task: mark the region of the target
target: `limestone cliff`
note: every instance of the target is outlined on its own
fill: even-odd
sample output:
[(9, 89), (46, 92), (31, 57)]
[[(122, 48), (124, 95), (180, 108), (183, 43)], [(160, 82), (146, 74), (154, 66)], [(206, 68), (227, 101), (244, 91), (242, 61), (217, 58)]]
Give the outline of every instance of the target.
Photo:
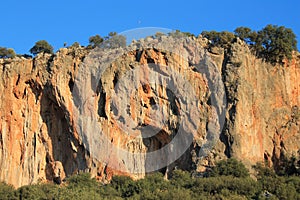
[[(86, 65), (94, 62), (93, 58), (101, 56), (101, 53), (81, 48), (62, 48), (55, 55), (40, 54), (33, 59), (18, 58), (12, 59), (0, 59), (0, 118), (0, 179), (17, 187), (41, 181), (62, 179), (66, 176), (82, 171), (88, 171), (101, 180), (109, 179), (113, 174), (126, 173), (127, 161), (134, 163), (132, 167), (136, 174), (130, 174), (134, 177), (142, 177), (146, 172), (147, 154), (138, 158), (128, 158), (124, 161), (118, 154), (104, 152), (108, 155), (106, 162), (96, 159), (91, 151), (92, 142), (82, 137), (81, 128), (88, 132), (90, 126), (78, 126), (78, 121), (83, 112), (95, 112), (100, 129), (105, 131), (107, 139), (113, 145), (133, 153), (145, 153), (154, 151), (167, 145), (176, 135), (181, 123), (186, 124), (183, 130), (192, 137), (192, 142), (180, 158), (163, 170), (172, 170), (175, 166), (183, 169), (200, 171), (217, 160), (232, 156), (241, 160), (248, 166), (260, 161), (267, 160), (276, 167), (284, 156), (296, 155), (300, 148), (300, 55), (296, 53), (291, 61), (285, 61), (284, 66), (273, 66), (253, 56), (247, 45), (238, 40), (227, 50), (215, 48), (207, 50), (187, 45), (171, 45), (177, 42), (165, 37), (160, 40), (153, 39), (135, 44), (138, 48), (116, 57), (97, 80), (94, 94), (86, 93), (86, 97), (89, 101), (84, 108), (76, 109), (78, 100), (74, 99), (79, 89), (76, 84), (82, 71), (93, 65)], [(118, 93), (114, 92), (117, 82), (130, 70), (147, 64), (154, 64), (159, 67), (151, 70), (161, 73), (166, 77), (173, 75), (165, 66), (172, 67), (173, 71), (183, 76), (190, 84), (197, 98), (195, 105), (188, 101), (180, 104), (178, 98), (162, 84), (141, 84), (136, 87), (135, 96), (129, 99), (128, 115), (132, 122), (140, 127), (150, 126), (156, 131), (156, 125), (161, 123), (165, 124), (155, 136), (144, 138), (133, 137), (142, 133), (139, 129), (128, 135), (120, 126), (120, 118), (118, 122), (115, 117), (122, 111), (114, 109), (115, 104), (121, 101), (128, 91), (121, 88)], [(199, 157), (203, 142), (207, 139), (207, 126), (213, 126), (217, 132), (221, 132), (217, 142), (204, 158)], [(209, 81), (217, 77), (218, 72), (225, 86), (226, 102), (220, 102), (220, 94), (214, 95), (209, 89)], [(206, 74), (196, 69), (195, 64), (199, 61), (207, 61), (206, 56), (212, 58), (218, 71), (210, 71)], [(218, 101), (225, 109), (224, 127), (219, 127), (214, 118), (219, 109), (211, 101)], [(142, 43), (154, 44), (166, 40), (172, 52), (156, 48), (141, 48)], [(153, 105), (158, 105), (165, 119), (162, 123), (152, 114)], [(84, 87), (89, 88), (92, 77), (81, 77)], [(146, 80), (147, 68), (138, 72), (142, 82)], [(182, 123), (180, 115), (187, 115), (194, 123)], [(179, 91), (185, 92), (179, 78), (174, 79)], [(200, 46), (207, 46), (207, 41), (201, 39), (193, 40)], [(184, 59), (179, 55), (186, 53), (193, 54), (193, 58)], [(193, 134), (188, 131), (196, 124), (197, 128)], [(124, 85), (130, 85), (135, 81), (130, 78)], [(187, 112), (193, 110), (193, 106), (197, 107), (199, 113)], [(168, 158), (156, 157), (166, 163)], [(110, 167), (112, 163), (121, 169)], [(113, 102), (113, 97), (119, 98)], [(197, 58), (198, 54), (204, 57)]]

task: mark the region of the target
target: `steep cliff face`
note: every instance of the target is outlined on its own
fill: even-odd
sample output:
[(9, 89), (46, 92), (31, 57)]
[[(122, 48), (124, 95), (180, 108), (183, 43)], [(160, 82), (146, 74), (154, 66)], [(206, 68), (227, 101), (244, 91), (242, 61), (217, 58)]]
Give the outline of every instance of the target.
[[(66, 176), (82, 171), (88, 171), (101, 180), (109, 179), (113, 174), (125, 173), (135, 177), (141, 177), (148, 171), (147, 166), (153, 167), (153, 158), (148, 158), (147, 154), (168, 145), (175, 137), (182, 124), (186, 124), (182, 130), (188, 135), (187, 140), (192, 136), (192, 141), (180, 158), (171, 164), (166, 164), (164, 171), (172, 170), (175, 166), (184, 169), (201, 171), (216, 160), (232, 156), (241, 160), (248, 166), (267, 159), (276, 168), (284, 156), (296, 155), (300, 148), (300, 64), (299, 54), (295, 54), (293, 60), (287, 62), (282, 66), (273, 66), (263, 62), (251, 54), (249, 48), (241, 41), (235, 42), (228, 51), (215, 48), (208, 52), (188, 45), (179, 46), (172, 40), (162, 37), (173, 51), (166, 51), (159, 48), (140, 48), (127, 52), (113, 61), (99, 77), (90, 74), (86, 77), (80, 77), (87, 67), (100, 67), (92, 63), (101, 55), (97, 50), (90, 53), (84, 48), (63, 48), (54, 55), (40, 54), (34, 59), (19, 58), (0, 60), (0, 111), (0, 179), (16, 186), (34, 183), (41, 181), (62, 179)], [(140, 153), (140, 157), (129, 157), (123, 158), (120, 152), (100, 152), (103, 159), (99, 159), (92, 150), (94, 143), (81, 135), (96, 130), (88, 124), (77, 122), (87, 117), (88, 113), (93, 113), (97, 124), (111, 145), (132, 153)], [(220, 102), (221, 107), (226, 105), (224, 127), (218, 127), (221, 119), (216, 119), (217, 107), (211, 104), (212, 98), (219, 102), (221, 94), (214, 96), (209, 89), (209, 81), (218, 76), (216, 71), (210, 71), (206, 74), (196, 69), (196, 62), (207, 61), (205, 55), (212, 58), (225, 87), (227, 102)], [(197, 99), (196, 103), (180, 101), (179, 97), (164, 85), (163, 78), (157, 83), (147, 83), (147, 77), (154, 71), (171, 78), (173, 71), (189, 83)], [(205, 157), (200, 159), (200, 151), (208, 135), (207, 126), (214, 127), (215, 132), (222, 128), (221, 135), (217, 142)], [(124, 114), (128, 119), (117, 118), (123, 110), (114, 108), (122, 101), (128, 101), (129, 108)], [(84, 99), (90, 99), (78, 110), (78, 91), (87, 88)], [(134, 95), (128, 99), (123, 98), (129, 91), (118, 86), (120, 82), (124, 85), (134, 85)], [(173, 78), (179, 91), (190, 99), (192, 95), (184, 91), (185, 87), (180, 80)], [(137, 69), (139, 81), (135, 86), (134, 77), (129, 74), (125, 82), (122, 82), (128, 70)], [(157, 134), (146, 137), (135, 137), (143, 133), (143, 127), (151, 127)], [(122, 120), (131, 120), (137, 129), (122, 127)], [(97, 81), (94, 93), (88, 93), (93, 77)], [(163, 119), (153, 115), (154, 108), (160, 108)], [(185, 59), (183, 55), (187, 53), (202, 56)], [(169, 158), (158, 155), (157, 160), (167, 163)], [(181, 121), (183, 115), (191, 119), (192, 123)], [(152, 64), (156, 66), (150, 69), (138, 67)], [(205, 40), (194, 41), (201, 45), (205, 45)], [(172, 67), (172, 73), (164, 66)], [(78, 80), (84, 81), (78, 87)], [(156, 40), (143, 42), (148, 44)], [(102, 141), (101, 146), (108, 145)], [(195, 106), (198, 113), (193, 112)]]
[(71, 98), (69, 84), (72, 80), (74, 72), (81, 60), (82, 54), (78, 51), (79, 54), (75, 56), (70, 54), (76, 52), (63, 50), (54, 56), (48, 55), (38, 55), (34, 60), (30, 59), (17, 58), (13, 60), (1, 60), (1, 101), (0, 105), (1, 109), (1, 117), (0, 134), (1, 140), (0, 147), (1, 151), (0, 156), (1, 163), (0, 166), (1, 180), (5, 181), (15, 186), (19, 186), (45, 180), (47, 179), (52, 180), (59, 175), (62, 179), (66, 173), (72, 173), (84, 159), (82, 155), (77, 157), (73, 155), (73, 150), (69, 147), (73, 135), (70, 131), (70, 123), (66, 111), (68, 108)]
[(270, 165), (274, 164), (275, 169), (280, 165), (280, 160), (286, 156), (298, 155), (300, 138), (299, 110), (300, 100), (300, 88), (299, 75), (300, 71), (299, 60), (299, 54), (294, 55), (294, 59), (290, 61), (285, 61), (284, 66), (273, 66), (255, 58), (255, 56), (251, 55), (247, 47), (241, 43), (235, 43), (227, 55), (226, 64), (223, 69), (223, 74), (228, 93), (228, 118), (227, 129), (224, 134), (228, 136), (228, 144), (231, 144), (229, 154), (242, 160), (249, 165), (261, 160), (263, 158), (269, 161)]

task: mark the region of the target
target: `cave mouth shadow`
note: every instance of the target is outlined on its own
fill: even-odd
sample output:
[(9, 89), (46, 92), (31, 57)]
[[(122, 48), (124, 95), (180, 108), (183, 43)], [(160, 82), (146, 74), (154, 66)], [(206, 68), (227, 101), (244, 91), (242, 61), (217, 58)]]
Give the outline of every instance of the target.
[[(56, 161), (61, 162), (66, 176), (74, 174), (74, 172), (86, 169), (85, 152), (83, 148), (79, 145), (72, 132), (72, 127), (70, 127), (70, 122), (68, 121), (68, 117), (64, 108), (60, 106), (56, 99), (54, 95), (53, 87), (50, 85), (46, 85), (43, 90), (41, 94), (40, 103), (40, 114), (43, 122), (46, 126), (47, 132), (42, 134), (47, 134), (46, 138), (43, 139), (43, 143), (46, 149), (46, 170), (47, 168), (46, 179), (48, 180), (55, 181), (52, 176), (53, 174), (50, 169), (52, 164)], [(72, 149), (71, 142), (78, 147), (76, 152)]]
[[(168, 88), (173, 86), (171, 82), (170, 85), (163, 86), (166, 90), (166, 100), (168, 101), (169, 111), (169, 116), (164, 116), (164, 113), (158, 113), (158, 116), (162, 116), (165, 118), (159, 120), (164, 122), (164, 128), (154, 127), (150, 125), (146, 125), (147, 127), (141, 131), (142, 141), (146, 148), (147, 148), (147, 152), (145, 158), (145, 164), (144, 168), (146, 173), (159, 172), (163, 174), (167, 177), (171, 174), (174, 169), (191, 170), (195, 168), (195, 164), (193, 164), (191, 151), (194, 149), (193, 143), (186, 145), (187, 140), (186, 136), (190, 137), (190, 134), (181, 130), (181, 132), (179, 133), (179, 131), (182, 121), (181, 116), (181, 112), (180, 97), (177, 97), (176, 92)], [(171, 144), (172, 141), (176, 136), (182, 139), (184, 141), (177, 141), (178, 145), (186, 146), (188, 148), (182, 152), (178, 149), (173, 150), (173, 143)], [(150, 96), (149, 98), (150, 106), (154, 109), (161, 106), (157, 104), (159, 96)], [(146, 84), (141, 87), (148, 89), (144, 92), (151, 93), (147, 91), (157, 87), (150, 87)], [(176, 151), (175, 156), (178, 151), (182, 154), (176, 159), (174, 159), (174, 151)], [(161, 152), (157, 154), (150, 155), (152, 152), (160, 150)], [(189, 134), (187, 135), (178, 135), (176, 134)], [(154, 90), (153, 94), (158, 94)], [(156, 169), (154, 172), (152, 169)]]
[[(147, 148), (147, 153), (145, 157), (145, 172), (146, 174), (150, 174), (154, 172), (158, 172), (162, 173), (165, 177), (169, 177), (174, 169), (179, 169), (187, 171), (190, 171), (195, 169), (195, 163), (193, 163), (192, 158), (192, 153), (191, 153), (194, 148), (194, 144), (190, 144), (190, 145), (184, 152), (183, 151), (181, 156), (172, 162), (171, 162), (167, 159), (171, 158), (172, 160), (172, 156), (167, 156), (173, 151), (165, 145), (169, 145), (173, 137), (164, 131), (162, 130), (155, 135), (151, 137), (145, 138), (143, 138), (143, 143)], [(148, 156), (150, 152), (158, 151), (156, 150), (160, 150), (162, 151), (159, 155), (158, 153), (156, 158), (152, 157), (154, 155)], [(166, 147), (164, 150), (161, 148)], [(157, 169), (155, 170), (153, 172), (153, 169)], [(163, 167), (158, 167), (158, 166), (162, 166)]]

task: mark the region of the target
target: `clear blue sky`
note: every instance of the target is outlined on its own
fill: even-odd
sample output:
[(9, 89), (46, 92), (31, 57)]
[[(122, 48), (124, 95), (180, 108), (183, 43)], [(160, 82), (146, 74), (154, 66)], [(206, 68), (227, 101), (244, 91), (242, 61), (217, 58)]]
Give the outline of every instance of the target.
[(95, 0), (54, 0), (50, 1), (32, 0), (25, 1), (19, 0), (6, 0), (1, 2), (0, 45), (2, 46), (14, 48), (17, 53), (28, 53), (28, 51), (34, 44), (38, 40), (45, 39), (57, 49), (63, 46), (65, 41), (69, 46), (76, 41), (83, 45), (88, 44), (88, 38), (93, 35), (98, 34), (105, 37), (110, 31), (120, 32), (135, 28), (148, 27), (160, 27), (190, 32), (197, 35), (204, 30), (232, 31), (239, 26), (246, 26), (255, 30), (259, 30), (268, 24), (282, 25), (293, 29), (300, 43), (300, 0), (287, 0), (283, 1), (275, 0), (258, 0), (244, 1), (232, 0), (198, 1), (194, 0), (168, 1), (157, 1), (159, 0), (145, 1), (141, 0), (137, 1), (113, 1), (109, 0), (105, 1)]

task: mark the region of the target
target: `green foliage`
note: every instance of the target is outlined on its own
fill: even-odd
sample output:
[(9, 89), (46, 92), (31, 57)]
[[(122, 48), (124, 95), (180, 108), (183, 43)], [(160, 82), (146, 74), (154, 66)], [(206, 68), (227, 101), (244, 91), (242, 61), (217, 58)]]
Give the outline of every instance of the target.
[(101, 44), (104, 40), (101, 36), (97, 34), (98, 35), (92, 36), (89, 38), (89, 46), (93, 48), (94, 48), (101, 45)]
[(137, 181), (138, 186), (139, 184), (140, 190), (139, 195), (141, 198), (142, 199), (158, 199), (162, 198), (160, 196), (167, 192), (170, 188), (170, 184), (168, 181), (164, 180), (163, 175), (160, 173), (154, 173), (152, 174), (147, 176), (143, 179)]
[(272, 64), (281, 63), (284, 58), (291, 59), (293, 51), (297, 51), (297, 43), (296, 36), (291, 29), (281, 26), (272, 25), (268, 25), (258, 32), (254, 31), (247, 27), (239, 27), (234, 30), (234, 34), (226, 31), (219, 32), (215, 31), (202, 31), (202, 36), (210, 40), (212, 46), (218, 46), (223, 48), (228, 49), (234, 41), (236, 37), (238, 37), (246, 42), (256, 54), (258, 57), (262, 58), (266, 61), (272, 63)]
[(174, 170), (172, 173), (172, 177), (170, 181), (173, 186), (181, 188), (180, 187), (188, 188), (192, 187), (193, 183), (193, 181), (190, 173), (186, 171), (178, 170)]
[(188, 32), (182, 32), (179, 30), (174, 31), (176, 32), (171, 32), (167, 35), (169, 35), (176, 38), (188, 37), (192, 37), (196, 35), (193, 34)]
[(57, 186), (53, 184), (37, 184), (35, 185), (25, 186), (21, 187), (16, 191), (16, 195), (17, 195), (19, 199), (34, 199), (32, 200), (39, 199), (54, 199), (58, 197), (59, 195), (59, 191), (58, 186)]
[(61, 198), (59, 199), (70, 199), (68, 200), (77, 199), (87, 199), (85, 200), (91, 199), (91, 197), (98, 199), (101, 195), (101, 189), (100, 185), (95, 179), (91, 177), (89, 173), (80, 173), (76, 175), (74, 175), (66, 179), (66, 186), (62, 188), (61, 189), (59, 195)]
[(245, 178), (238, 178), (230, 176), (220, 176), (218, 177), (212, 177), (208, 178), (196, 179), (193, 186), (191, 190), (198, 195), (202, 195), (205, 194), (208, 196), (214, 196), (220, 194), (222, 194), (228, 197), (228, 193), (232, 194), (236, 194), (241, 196), (252, 197), (256, 196), (256, 195), (259, 191), (259, 185), (256, 183), (257, 182), (249, 177)]
[(126, 37), (122, 35), (119, 35), (115, 32), (110, 32), (108, 35), (103, 38), (101, 36), (97, 35), (93, 36), (89, 38), (89, 43), (88, 48), (93, 48), (97, 47), (106, 48), (114, 48), (125, 47), (126, 45)]
[(274, 177), (272, 178), (276, 177), (276, 175), (275, 171), (270, 168), (263, 166), (265, 165), (261, 163), (257, 163), (257, 164), (253, 166), (253, 167), (256, 172), (256, 176), (259, 180), (260, 179), (264, 177)]
[(297, 44), (296, 37), (292, 30), (288, 28), (281, 26), (272, 25), (268, 25), (260, 31), (258, 31), (258, 35), (255, 41), (256, 42), (258, 46), (262, 46), (263, 48), (258, 52), (259, 56), (261, 56), (271, 63), (276, 63), (280, 62), (285, 58), (291, 59), (292, 55), (292, 51), (297, 50)]
[(235, 36), (240, 38), (240, 39), (245, 41), (246, 43), (250, 45), (254, 45), (254, 41), (255, 42), (257, 37), (257, 33), (256, 32), (251, 30), (250, 28), (246, 27), (239, 27), (234, 30)]
[(291, 176), (286, 178), (286, 183), (294, 187), (297, 193), (300, 194), (300, 177), (298, 176)]
[(281, 165), (278, 171), (277, 172), (278, 175), (290, 175), (288, 176), (295, 175), (300, 175), (300, 162), (295, 155), (294, 155), (289, 158), (283, 158), (281, 162)]
[(36, 42), (34, 46), (29, 50), (31, 54), (36, 55), (39, 53), (43, 52), (44, 53), (48, 53), (52, 54), (53, 52), (53, 47), (45, 40), (41, 40), (37, 42)]
[(110, 37), (113, 37), (117, 35), (117, 32), (111, 32), (107, 35)]
[(250, 28), (246, 27), (239, 27), (234, 30), (235, 35), (239, 37), (240, 39), (244, 40), (245, 38), (249, 38), (249, 37), (251, 33), (252, 32)]
[(0, 58), (14, 58), (16, 55), (15, 51), (11, 48), (0, 47)]
[(88, 173), (81, 173), (72, 176), (68, 178), (67, 177), (68, 187), (72, 188), (73, 187), (77, 187), (79, 185), (83, 187), (87, 187), (89, 188), (93, 187), (98, 184), (97, 183), (95, 179), (92, 179), (90, 174)]
[(244, 178), (249, 176), (249, 172), (247, 168), (243, 165), (243, 163), (233, 158), (229, 158), (229, 159), (218, 162), (215, 167), (214, 166), (209, 174), (209, 176), (213, 177), (218, 176), (232, 176), (237, 177)]
[(117, 33), (113, 32), (111, 32), (104, 42), (103, 41), (102, 47), (107, 48), (111, 48), (111, 49), (115, 48), (124, 47), (126, 46), (126, 37), (122, 35), (117, 35)]
[[(65, 183), (60, 186), (52, 184), (39, 184), (28, 186), (24, 186), (16, 190), (11, 186), (4, 183), (0, 183), (0, 199), (64, 199), (68, 200), (79, 199), (83, 200), (96, 199), (104, 199), (108, 200), (125, 199), (131, 200), (144, 199), (150, 200), (187, 199), (191, 200), (208, 199), (284, 199), (300, 199), (300, 176), (294, 176), (289, 177), (276, 175), (273, 171), (265, 167), (261, 164), (257, 164), (254, 169), (257, 170), (257, 181), (245, 174), (244, 166), (239, 162), (233, 159), (229, 159), (224, 162), (220, 161), (216, 166), (218, 170), (214, 177), (197, 178), (192, 176), (189, 172), (178, 170), (173, 171), (170, 180), (165, 180), (161, 173), (153, 173), (140, 180), (135, 181), (128, 177), (122, 176), (114, 176), (110, 184), (103, 185), (94, 179), (87, 173), (81, 173), (67, 178)], [(241, 171), (237, 174), (232, 171)], [(224, 169), (224, 173), (219, 171)]]
[(139, 189), (138, 185), (129, 177), (125, 176), (114, 176), (111, 182), (111, 187), (113, 187), (119, 193), (121, 197), (128, 197), (132, 196), (136, 193), (138, 193)]
[(70, 46), (73, 48), (79, 48), (81, 46), (79, 42), (75, 42)]
[(211, 45), (225, 48), (229, 48), (231, 44), (235, 38), (234, 34), (230, 32), (226, 31), (219, 32), (215, 31), (203, 31), (201, 34), (201, 35), (209, 40)]
[(2, 182), (0, 182), (0, 199), (4, 200), (8, 200), (17, 199), (16, 195), (15, 194), (15, 188), (14, 190), (13, 186), (7, 184)]
[[(265, 167), (261, 164), (259, 163), (253, 167), (256, 170), (257, 174), (257, 178), (258, 182), (261, 186), (261, 191), (266, 191), (272, 195), (274, 199), (300, 199), (300, 177), (298, 176), (293, 176), (289, 177), (284, 174), (286, 176), (279, 176), (271, 169), (267, 167)], [(265, 198), (261, 198), (259, 199), (263, 199)]]

